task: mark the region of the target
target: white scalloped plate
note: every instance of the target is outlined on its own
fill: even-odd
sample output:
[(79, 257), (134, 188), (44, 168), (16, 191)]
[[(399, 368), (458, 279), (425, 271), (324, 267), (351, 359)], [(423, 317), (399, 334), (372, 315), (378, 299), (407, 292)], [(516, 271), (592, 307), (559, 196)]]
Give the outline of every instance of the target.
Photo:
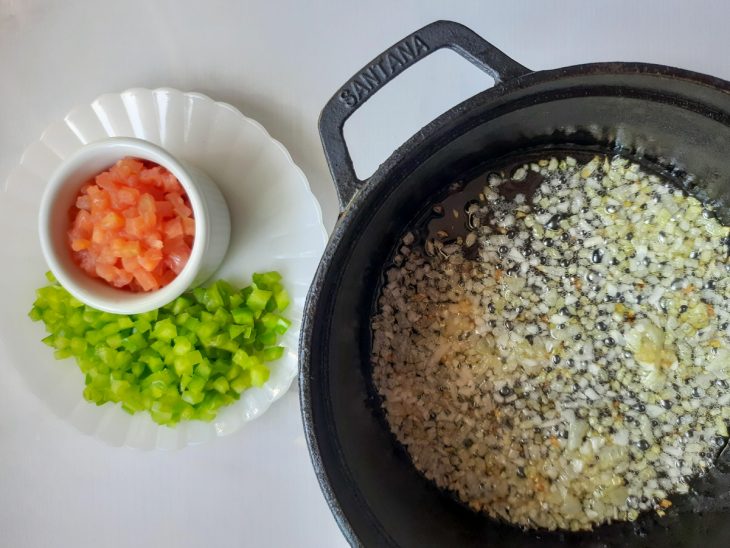
[[(258, 416), (287, 391), (298, 371), (297, 346), (305, 298), (327, 239), (318, 204), (302, 171), (294, 164), (287, 150), (260, 125), (227, 104), (214, 101), (204, 95), (165, 89), (132, 89), (119, 94), (105, 94), (89, 105), (74, 108), (63, 120), (48, 127), (39, 140), (28, 148), (0, 194), (0, 258), (5, 266), (0, 282), (4, 303), (0, 317), (0, 339), (13, 363), (31, 388), (55, 413), (83, 431), (113, 445), (145, 449), (176, 449), (231, 433)], [(84, 377), (72, 360), (55, 361), (49, 348), (39, 341), (44, 335), (43, 325), (31, 322), (27, 315), (34, 299), (35, 289), (45, 284), (44, 274), (47, 269), (41, 254), (36, 227), (41, 194), (49, 177), (62, 160), (86, 143), (113, 136), (138, 137), (160, 145), (174, 155), (202, 169), (217, 182), (228, 202), (233, 223), (229, 253), (213, 279), (222, 278), (240, 285), (248, 284), (253, 271), (279, 270), (293, 299), (288, 314), (294, 323), (282, 342), (288, 349), (283, 358), (272, 363), (270, 380), (261, 388), (247, 390), (235, 404), (223, 409), (212, 423), (193, 421), (170, 428), (156, 425), (146, 412), (130, 416), (113, 403), (98, 407), (83, 400)]]

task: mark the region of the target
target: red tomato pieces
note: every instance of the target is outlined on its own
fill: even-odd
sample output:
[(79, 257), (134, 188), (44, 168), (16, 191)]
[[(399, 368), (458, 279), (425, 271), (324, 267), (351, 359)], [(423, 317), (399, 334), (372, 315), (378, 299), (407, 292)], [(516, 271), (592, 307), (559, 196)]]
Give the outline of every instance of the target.
[(124, 158), (83, 186), (70, 213), (71, 224), (67, 234), (74, 261), (90, 275), (102, 279), (112, 286), (136, 292), (156, 290), (168, 284), (182, 271), (190, 256), (195, 233), (195, 223), (188, 197), (177, 179), (166, 169), (156, 164), (132, 158)]

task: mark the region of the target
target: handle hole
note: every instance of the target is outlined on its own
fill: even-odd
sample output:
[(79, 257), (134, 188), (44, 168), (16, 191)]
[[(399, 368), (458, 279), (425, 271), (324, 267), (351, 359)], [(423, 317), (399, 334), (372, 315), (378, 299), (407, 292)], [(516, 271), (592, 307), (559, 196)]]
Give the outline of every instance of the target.
[(371, 176), (380, 164), (388, 158), (393, 151), (424, 126), (441, 114), (459, 103), (494, 84), (493, 78), (480, 70), (456, 53), (446, 48), (435, 52), (408, 69), (384, 87), (347, 120), (344, 127), (344, 133), (358, 178), (364, 180)]

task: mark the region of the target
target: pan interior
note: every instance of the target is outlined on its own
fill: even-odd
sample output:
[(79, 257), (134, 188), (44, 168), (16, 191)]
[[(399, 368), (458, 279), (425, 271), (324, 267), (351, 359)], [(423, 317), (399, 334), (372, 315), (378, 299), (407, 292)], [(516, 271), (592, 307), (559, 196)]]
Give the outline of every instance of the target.
[[(487, 183), (490, 173), (510, 174), (520, 167), (550, 157), (561, 159), (572, 157), (580, 163), (586, 163), (596, 155), (611, 157), (618, 155), (640, 164), (643, 171), (660, 176), (664, 181), (681, 190), (696, 189), (693, 178), (680, 171), (663, 166), (645, 157), (629, 156), (620, 149), (597, 146), (573, 146), (565, 145), (560, 147), (540, 146), (527, 150), (513, 152), (500, 158), (490, 160), (468, 172), (443, 188), (433, 199), (431, 203), (424, 204), (403, 230), (415, 234), (416, 245), (421, 244), (439, 228), (446, 230), (452, 238), (465, 235), (463, 216), (456, 220), (448, 213), (453, 209), (463, 210), (464, 205), (475, 199)], [(683, 512), (730, 509), (730, 470), (721, 467), (693, 480), (690, 494), (670, 497), (676, 510)], [(389, 429), (382, 405), (382, 399), (372, 382), (372, 367), (368, 363), (362, 368), (367, 387), (368, 401), (374, 415), (385, 429)], [(642, 535), (661, 522), (649, 513), (644, 513), (636, 523), (604, 526), (599, 533), (624, 527), (629, 527)], [(384, 265), (371, 302), (371, 317), (378, 312), (378, 299), (386, 279), (385, 272), (393, 265), (392, 258), (397, 254), (401, 244), (398, 238)], [(586, 533), (543, 533), (544, 538), (580, 540)], [(529, 172), (528, 179), (515, 184), (514, 193), (525, 192), (530, 197), (536, 185), (531, 183)], [(393, 434), (392, 441), (398, 454), (412, 464), (411, 458), (406, 449)], [(362, 334), (361, 346), (367, 347), (368, 356), (372, 347), (372, 330)], [(472, 512), (453, 492), (445, 492), (448, 497), (467, 512)], [(436, 204), (444, 210), (445, 214), (434, 214)], [(536, 175), (534, 182), (538, 185), (544, 179)]]

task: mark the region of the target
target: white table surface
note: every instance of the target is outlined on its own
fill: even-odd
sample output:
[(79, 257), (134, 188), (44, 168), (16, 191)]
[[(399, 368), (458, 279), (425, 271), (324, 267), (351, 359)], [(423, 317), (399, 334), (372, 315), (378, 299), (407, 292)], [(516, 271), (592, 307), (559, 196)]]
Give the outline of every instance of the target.
[[(350, 1), (88, 0), (0, 0), (0, 182), (4, 180), (26, 147), (51, 123), (79, 103), (88, 103), (101, 93), (135, 87), (167, 86), (204, 93), (235, 106), (264, 125), (289, 151), (305, 172), (322, 206), (328, 230), (335, 222), (337, 203), (317, 134), (317, 117), (324, 103), (347, 78), (378, 53), (413, 30), (436, 19), (452, 19), (466, 24), (530, 68), (541, 69), (593, 61), (634, 60), (668, 64), (730, 78), (730, 5), (726, 2), (613, 1), (601, 2), (456, 1), (429, 2), (421, 0)], [(56, 418), (27, 388), (0, 349), (0, 545), (11, 547), (227, 547), (334, 547), (345, 543), (321, 495), (309, 461), (302, 430), (296, 387), (260, 418), (229, 437), (169, 454), (110, 448)], [(489, 84), (489, 79), (453, 54), (441, 52), (407, 72), (353, 117), (346, 130), (359, 170), (366, 175), (401, 142), (434, 116)], [(35, 234), (20, 235), (35, 245)]]

